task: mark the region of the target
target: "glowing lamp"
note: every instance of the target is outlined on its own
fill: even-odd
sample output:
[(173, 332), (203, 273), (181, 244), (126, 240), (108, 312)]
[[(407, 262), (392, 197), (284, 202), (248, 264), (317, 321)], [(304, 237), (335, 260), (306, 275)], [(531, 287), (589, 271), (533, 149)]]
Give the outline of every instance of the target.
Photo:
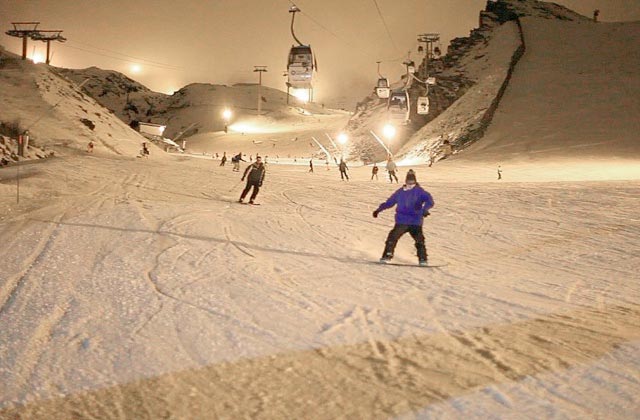
[(310, 98), (310, 93), (309, 89), (295, 89), (292, 95), (302, 102), (305, 103), (309, 102)]
[(31, 58), (34, 64), (43, 63), (45, 60), (43, 55), (39, 52), (34, 52), (34, 53)]
[(396, 128), (392, 125), (390, 124), (386, 124), (383, 129), (383, 134), (387, 139), (391, 139), (395, 136), (396, 132)]

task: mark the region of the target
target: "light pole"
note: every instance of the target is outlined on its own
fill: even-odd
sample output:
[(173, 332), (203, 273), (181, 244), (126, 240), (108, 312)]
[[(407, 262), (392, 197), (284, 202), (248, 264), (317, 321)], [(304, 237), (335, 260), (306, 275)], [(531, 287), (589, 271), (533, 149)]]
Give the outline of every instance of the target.
[(224, 132), (227, 133), (228, 131), (228, 125), (232, 116), (232, 112), (230, 109), (226, 108), (225, 108), (222, 113), (223, 118), (225, 122), (224, 128)]
[[(390, 124), (387, 124), (383, 129), (383, 136), (389, 141), (395, 136), (396, 132), (396, 130), (394, 126)], [(387, 152), (390, 157), (392, 154), (389, 147), (382, 141), (383, 140), (371, 130), (370, 129), (370, 133)]]
[(339, 135), (338, 133), (337, 139), (341, 146), (341, 159), (344, 158), (344, 150), (345, 146), (348, 141), (348, 135), (345, 133), (340, 133)]
[(258, 102), (257, 111), (258, 115), (261, 115), (261, 109), (262, 95), (261, 97), (262, 74), (263, 72), (267, 72), (267, 66), (254, 66), (254, 72), (258, 72), (259, 74), (258, 96)]
[(397, 131), (395, 126), (391, 124), (386, 124), (383, 129), (383, 134), (386, 139), (387, 139), (388, 145), (388, 149), (389, 155), (393, 155), (392, 154), (390, 150), (390, 144), (391, 140), (395, 137)]

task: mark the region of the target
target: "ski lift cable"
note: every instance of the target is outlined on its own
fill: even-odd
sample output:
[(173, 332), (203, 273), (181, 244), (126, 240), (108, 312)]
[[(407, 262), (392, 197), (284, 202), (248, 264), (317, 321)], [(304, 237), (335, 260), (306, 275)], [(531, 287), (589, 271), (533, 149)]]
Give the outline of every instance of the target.
[[(355, 47), (344, 39), (328, 28), (319, 21), (307, 13), (300, 10), (299, 12), (314, 23), (319, 27), (340, 41), (346, 46), (353, 51), (356, 51), (361, 54), (361, 55), (370, 59), (375, 57), (371, 54), (363, 52), (360, 48)], [(382, 60), (382, 62), (393, 62), (398, 61), (402, 59), (402, 57), (393, 59), (386, 60)], [(299, 8), (295, 2), (291, 0), (286, 0), (289, 4), (298, 8)]]
[(378, 4), (377, 0), (373, 0), (373, 2), (375, 6), (379, 16), (385, 28), (387, 34), (395, 50), (398, 51), (397, 45), (396, 44), (390, 32), (390, 31)]
[[(95, 46), (77, 41), (73, 40), (67, 42), (67, 44), (78, 44), (87, 48), (106, 52), (124, 57), (146, 64), (151, 65), (155, 65), (159, 67), (163, 67), (175, 69), (182, 69), (182, 67), (172, 65), (164, 63), (154, 61), (142, 58), (129, 55), (115, 51)], [(75, 48), (80, 49), (79, 46)]]
[[(129, 63), (136, 63), (137, 60), (129, 58), (125, 58), (119, 57), (115, 55), (105, 54), (100, 52), (94, 51), (88, 49), (65, 44), (61, 44), (60, 47), (63, 48), (72, 48), (72, 49), (86, 52), (104, 57), (111, 58), (115, 60), (123, 61)], [(159, 68), (165, 70), (182, 71), (186, 70), (182, 67), (173, 67), (163, 66), (155, 64), (144, 63), (146, 66)]]

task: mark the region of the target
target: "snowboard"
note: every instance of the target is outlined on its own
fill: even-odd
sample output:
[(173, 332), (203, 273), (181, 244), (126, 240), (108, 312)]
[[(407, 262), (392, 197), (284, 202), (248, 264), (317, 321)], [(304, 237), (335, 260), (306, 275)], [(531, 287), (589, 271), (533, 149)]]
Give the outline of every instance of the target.
[(423, 265), (407, 263), (399, 262), (388, 262), (372, 261), (373, 264), (381, 265), (396, 266), (404, 267), (425, 268), (435, 268), (444, 267), (448, 265), (448, 263), (430, 263), (427, 265)]
[(245, 205), (258, 206), (262, 204), (258, 203), (250, 203), (246, 202), (248, 203), (242, 202), (244, 203), (238, 203), (240, 204)]

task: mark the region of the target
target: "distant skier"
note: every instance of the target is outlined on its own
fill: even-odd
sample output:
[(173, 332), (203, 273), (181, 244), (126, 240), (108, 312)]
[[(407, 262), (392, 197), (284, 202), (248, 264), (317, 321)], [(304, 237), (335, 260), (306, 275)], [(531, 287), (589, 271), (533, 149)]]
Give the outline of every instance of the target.
[(398, 179), (396, 174), (397, 166), (394, 161), (393, 161), (391, 156), (389, 156), (388, 159), (386, 166), (386, 169), (388, 172), (390, 183), (393, 183), (393, 179), (395, 179), (396, 183), (399, 183)]
[(314, 171), (313, 162), (311, 158), (309, 161), (309, 164), (310, 168), (308, 172), (311, 173), (315, 172)]
[(94, 149), (94, 145), (93, 141), (89, 141), (87, 148), (87, 153), (93, 153)]
[(371, 181), (375, 177), (377, 181), (378, 179), (378, 173), (379, 169), (376, 163), (375, 162), (372, 168), (372, 172)]
[(599, 9), (595, 9), (593, 13), (593, 22), (596, 23), (598, 22), (598, 18), (600, 13)]
[(388, 235), (380, 262), (385, 263), (389, 261), (393, 258), (395, 248), (399, 239), (408, 231), (414, 240), (420, 265), (427, 266), (427, 254), (424, 235), (422, 229), (423, 219), (429, 215), (429, 209), (435, 205), (431, 194), (424, 190), (417, 182), (416, 176), (413, 170), (409, 170), (406, 176), (405, 184), (390, 196), (388, 200), (380, 205), (373, 213), (373, 217), (377, 218), (380, 212), (396, 205), (395, 225)]
[(144, 142), (142, 144), (142, 149), (141, 153), (143, 157), (148, 157), (150, 154), (150, 152), (147, 146), (147, 144), (148, 143)]
[(453, 154), (453, 150), (449, 140), (444, 140), (440, 148), (440, 151), (443, 156), (441, 159), (445, 159), (451, 155)]
[(261, 157), (256, 155), (256, 161), (248, 166), (245, 170), (241, 180), (243, 181), (247, 178), (247, 184), (238, 201), (242, 203), (251, 188), (253, 187), (253, 191), (248, 204), (255, 204), (254, 201), (258, 194), (259, 190), (263, 183), (265, 177), (266, 169)]
[(502, 166), (498, 165), (497, 172), (498, 178), (496, 179), (501, 180), (502, 178), (502, 172), (501, 167)]
[(226, 152), (223, 152), (223, 156), (222, 156), (220, 165), (221, 167), (225, 166), (227, 159)]
[(340, 174), (341, 176), (341, 180), (343, 180), (346, 178), (347, 181), (349, 181), (349, 177), (347, 173), (348, 169), (347, 165), (346, 164), (343, 159), (341, 159), (339, 165)]
[(238, 153), (237, 155), (233, 156), (231, 160), (233, 164), (233, 171), (238, 172), (240, 171), (240, 161), (247, 162), (243, 159), (242, 158), (242, 153)]

